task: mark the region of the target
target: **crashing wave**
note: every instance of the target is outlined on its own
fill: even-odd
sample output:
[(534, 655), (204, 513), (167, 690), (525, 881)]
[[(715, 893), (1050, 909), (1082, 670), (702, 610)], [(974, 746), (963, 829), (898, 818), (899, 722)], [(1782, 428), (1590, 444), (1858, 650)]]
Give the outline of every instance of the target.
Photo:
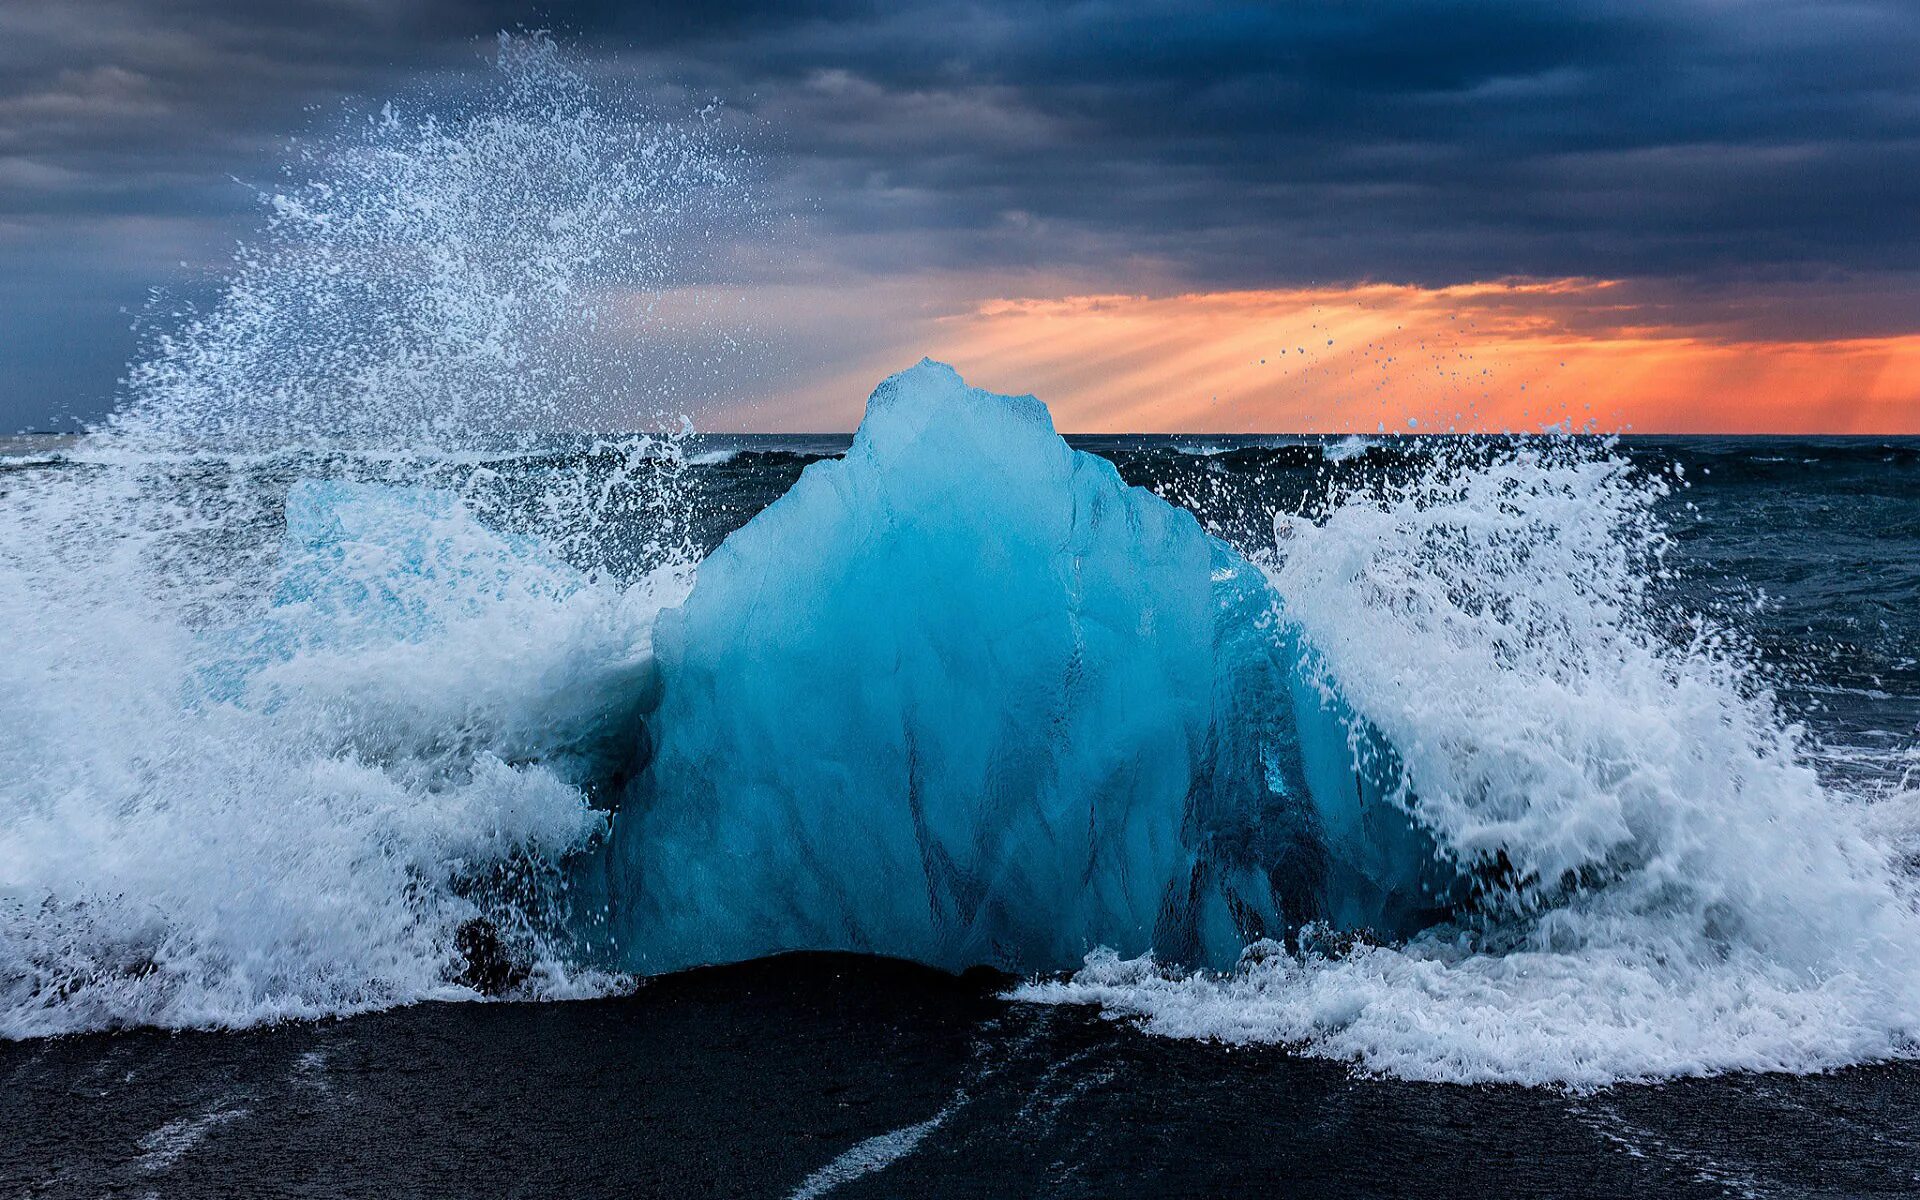
[(632, 736), (621, 724), (645, 692), (652, 611), (677, 599), (685, 543), (674, 481), (685, 460), (674, 435), (594, 444), (589, 454), (545, 455), (555, 443), (582, 444), (575, 422), (607, 417), (607, 369), (629, 369), (665, 403), (676, 367), (644, 349), (613, 362), (586, 336), (620, 301), (664, 287), (700, 241), (675, 232), (733, 197), (731, 162), (704, 121), (674, 125), (591, 85), (546, 38), (504, 38), (491, 84), (437, 115), (397, 106), (313, 150), (278, 197), (262, 243), (245, 249), (215, 306), (183, 318), (131, 371), (122, 410), (64, 453), (72, 466), (9, 472), (0, 519), (0, 928), (0, 1037), (130, 1025), (240, 1025), (466, 994), (459, 932), (484, 918), (523, 963), (532, 994), (567, 995), (592, 986), (558, 929), (567, 903), (559, 863), (604, 828), (595, 787), (611, 787)]
[(1914, 1053), (1920, 1029), (1920, 930), (1913, 879), (1897, 859), (1888, 805), (1866, 810), (1824, 789), (1740, 644), (1698, 619), (1676, 619), (1657, 602), (1669, 537), (1654, 511), (1660, 487), (1608, 453), (1553, 444), (1441, 455), (1398, 483), (1335, 497), (1319, 523), (1281, 516), (1269, 575), (1342, 696), (1395, 748), (1417, 818), (1454, 860), (1479, 864), (1470, 910), (1401, 944), (1273, 947), (1222, 973), (1169, 972), (1153, 960), (1097, 954), (1073, 978), (1023, 988), (1027, 999), (1100, 1003), (1161, 1033), (1236, 1042), (1280, 1042), (1406, 1078), (1589, 1085), (1740, 1069), (1803, 1071)]

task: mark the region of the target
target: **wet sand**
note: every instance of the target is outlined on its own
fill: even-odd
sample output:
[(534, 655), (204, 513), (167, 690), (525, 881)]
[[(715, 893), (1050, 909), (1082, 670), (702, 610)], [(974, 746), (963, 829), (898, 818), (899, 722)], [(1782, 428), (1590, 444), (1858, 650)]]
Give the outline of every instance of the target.
[(1007, 1003), (994, 976), (954, 977), (897, 962), (836, 955), (799, 955), (653, 980), (626, 998), (574, 1003), (431, 1004), (367, 1016), (236, 1033), (139, 1031), (0, 1045), (0, 1196), (733, 1197), (1288, 1196), (1844, 1196), (1920, 1194), (1920, 1066), (1876, 1066), (1815, 1077), (1739, 1076), (1575, 1095), (1523, 1088), (1428, 1085), (1355, 1077), (1346, 1067), (1271, 1049), (1247, 1050), (1153, 1038), (1090, 1011)]

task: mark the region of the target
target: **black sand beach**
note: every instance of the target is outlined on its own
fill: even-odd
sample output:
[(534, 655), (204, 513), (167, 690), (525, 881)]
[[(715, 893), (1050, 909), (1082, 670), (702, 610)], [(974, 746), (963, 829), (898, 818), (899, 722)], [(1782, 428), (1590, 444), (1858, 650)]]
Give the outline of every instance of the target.
[(1089, 1011), (1010, 1003), (996, 997), (1005, 981), (981, 975), (959, 979), (898, 962), (836, 955), (804, 955), (655, 979), (625, 999), (557, 1004), (431, 1004), (349, 1019), (240, 1032), (136, 1032), (0, 1044), (0, 1123), (7, 1130), (0, 1191), (9, 1196), (724, 1197), (835, 1196), (1892, 1196), (1920, 1191), (1920, 1118), (1911, 1110), (1920, 1070), (1904, 1064), (1809, 1077), (1737, 1076), (1574, 1094), (1518, 1088), (1415, 1084), (1353, 1076), (1344, 1066), (1290, 1055), (1153, 1038)]

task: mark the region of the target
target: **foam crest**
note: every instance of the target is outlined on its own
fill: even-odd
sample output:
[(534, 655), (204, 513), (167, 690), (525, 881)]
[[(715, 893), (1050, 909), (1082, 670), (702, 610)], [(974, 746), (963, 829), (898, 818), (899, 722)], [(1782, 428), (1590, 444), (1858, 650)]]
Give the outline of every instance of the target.
[(1343, 955), (1267, 947), (1227, 975), (1169, 976), (1146, 961), (1097, 956), (1070, 982), (1025, 988), (1030, 999), (1098, 1001), (1172, 1035), (1289, 1042), (1378, 1071), (1421, 1079), (1578, 1083), (1740, 1069), (1812, 1070), (1909, 1052), (1920, 1015), (1920, 930), (1909, 883), (1851, 801), (1825, 792), (1736, 641), (1657, 602), (1668, 536), (1652, 511), (1661, 488), (1614, 454), (1567, 445), (1443, 456), (1405, 483), (1344, 496), (1319, 523), (1282, 516), (1269, 577), (1320, 653), (1324, 682), (1383, 732), (1403, 763), (1403, 801), (1477, 882), (1474, 900), (1453, 922), (1394, 947), (1362, 945)]

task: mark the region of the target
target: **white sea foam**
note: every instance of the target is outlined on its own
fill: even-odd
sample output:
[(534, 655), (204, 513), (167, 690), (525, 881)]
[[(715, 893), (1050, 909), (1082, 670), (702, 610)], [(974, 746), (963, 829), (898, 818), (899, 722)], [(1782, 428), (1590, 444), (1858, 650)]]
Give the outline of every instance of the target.
[[(462, 506), (421, 524), (438, 570), (396, 570), (391, 539), (346, 538), (331, 585), (382, 593), (414, 615), (405, 628), (330, 619), (308, 603), (266, 607), (237, 582), (225, 598), (151, 571), (152, 541), (69, 505), (99, 503), (99, 488), (68, 482), (11, 498), (0, 550), (0, 599), (9, 645), (0, 659), (0, 788), (0, 1035), (21, 1036), (131, 1023), (226, 1024), (342, 1012), (450, 991), (452, 932), (462, 920), (486, 911), (524, 944), (545, 988), (562, 994), (582, 984), (530, 920), (537, 914), (491, 908), (488, 889), (506, 877), (523, 890), (553, 887), (553, 865), (601, 826), (553, 745), (591, 712), (617, 712), (647, 664), (651, 614), (678, 595), (671, 572), (625, 586), (574, 574), (562, 587), (527, 563), (507, 577), (460, 567), (494, 562), (491, 537)], [(209, 621), (195, 607), (207, 600), (237, 607), (247, 620)], [(301, 555), (290, 546), (274, 577), (284, 582)]]
[(957, 1097), (947, 1106), (927, 1120), (865, 1139), (807, 1177), (791, 1195), (789, 1200), (814, 1200), (846, 1184), (885, 1169), (915, 1151), (928, 1135), (945, 1123), (957, 1108), (965, 1103), (964, 1097)]
[(1368, 439), (1357, 435), (1349, 435), (1335, 440), (1326, 441), (1322, 446), (1322, 456), (1325, 461), (1335, 463), (1347, 461), (1364, 456), (1376, 444)]
[(1405, 488), (1348, 498), (1320, 523), (1281, 517), (1283, 557), (1268, 566), (1276, 587), (1323, 654), (1328, 683), (1385, 733), (1404, 761), (1407, 802), (1459, 861), (1479, 868), (1479, 913), (1395, 947), (1362, 946), (1340, 957), (1266, 947), (1229, 975), (1166, 975), (1149, 962), (1096, 954), (1072, 980), (1023, 987), (1024, 999), (1099, 1003), (1160, 1033), (1238, 1042), (1274, 1040), (1410, 1079), (1599, 1085), (1618, 1080), (1742, 1069), (1808, 1071), (1912, 1052), (1920, 1020), (1920, 929), (1910, 880), (1893, 859), (1910, 820), (1824, 791), (1739, 647), (1699, 621), (1674, 625), (1653, 599), (1667, 540), (1651, 509), (1659, 491), (1619, 458), (1560, 449), (1471, 462), (1443, 460)]

